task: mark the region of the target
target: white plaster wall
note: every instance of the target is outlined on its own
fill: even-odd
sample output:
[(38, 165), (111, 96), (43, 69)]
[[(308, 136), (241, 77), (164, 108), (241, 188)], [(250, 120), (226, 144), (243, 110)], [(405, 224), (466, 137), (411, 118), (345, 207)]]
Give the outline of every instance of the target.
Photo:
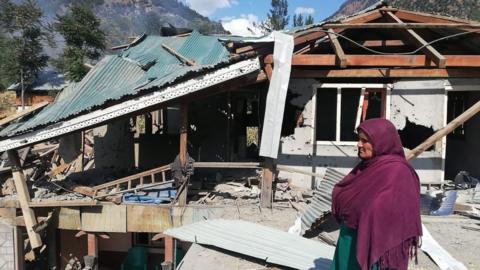
[(3, 220), (0, 220), (0, 270), (15, 270), (15, 259), (14, 234), (14, 230), (12, 226), (7, 224), (4, 224)]
[[(332, 167), (346, 174), (359, 162), (356, 145), (328, 144), (318, 144), (315, 150), (313, 125), (315, 120), (313, 114), (315, 104), (312, 99), (313, 90), (312, 85), (319, 83), (315, 80), (308, 80), (292, 79), (288, 90), (295, 94), (300, 94), (291, 103), (303, 109), (304, 123), (303, 127), (295, 128), (294, 134), (281, 138), (280, 151), (277, 162), (281, 165), (287, 165), (297, 169), (323, 174), (327, 167)], [(391, 120), (398, 129), (404, 129), (407, 117), (416, 124), (431, 127), (436, 131), (444, 126), (445, 117), (445, 80), (403, 80), (394, 84), (390, 101)], [(422, 182), (426, 183), (442, 181), (443, 177), (442, 144), (440, 142), (434, 151), (425, 152), (412, 162), (418, 173)], [(280, 171), (278, 177), (289, 178), (294, 185), (310, 188), (314, 186), (314, 180), (311, 176), (295, 173)]]

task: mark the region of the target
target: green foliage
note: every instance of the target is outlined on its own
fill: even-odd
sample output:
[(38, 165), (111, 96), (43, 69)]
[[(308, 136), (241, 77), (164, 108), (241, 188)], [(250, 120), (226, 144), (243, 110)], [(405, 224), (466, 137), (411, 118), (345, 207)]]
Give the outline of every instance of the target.
[(312, 15), (308, 15), (305, 20), (305, 25), (310, 25), (314, 23), (314, 19)]
[(304, 24), (303, 18), (302, 14), (298, 14), (297, 16), (296, 13), (293, 17), (293, 21), (294, 27), (301, 26), (305, 25)]
[(47, 64), (48, 57), (43, 51), (43, 46), (44, 42), (49, 42), (53, 47), (52, 37), (49, 28), (42, 24), (42, 11), (36, 4), (36, 2), (29, 0), (17, 5), (13, 4), (10, 0), (0, 0), (0, 44), (2, 51), (0, 54), (0, 77), (4, 86), (11, 83), (23, 81), (25, 85), (33, 83), (39, 73)]
[(272, 28), (272, 30), (281, 30), (285, 28), (288, 24), (289, 23), (288, 8), (288, 4), (287, 0), (272, 0), (271, 3), (271, 7), (270, 12), (267, 16), (269, 23)]
[(68, 80), (75, 81), (80, 81), (89, 70), (84, 65), (85, 61), (98, 59), (105, 48), (105, 34), (100, 28), (100, 20), (95, 16), (90, 8), (86, 5), (73, 5), (69, 13), (63, 16), (58, 16), (55, 26), (56, 30), (62, 35), (65, 40), (65, 47), (63, 52), (60, 56), (54, 63), (56, 67), (65, 73)]

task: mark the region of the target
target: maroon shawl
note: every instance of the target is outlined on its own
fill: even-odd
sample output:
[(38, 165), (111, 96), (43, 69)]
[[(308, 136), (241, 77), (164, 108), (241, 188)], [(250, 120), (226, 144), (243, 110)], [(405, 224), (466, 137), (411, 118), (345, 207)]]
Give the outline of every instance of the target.
[(362, 270), (369, 270), (377, 261), (381, 269), (407, 269), (408, 258), (416, 255), (416, 249), (419, 244), (419, 238), (422, 234), (420, 215), (420, 188), (418, 176), (405, 158), (401, 142), (397, 131), (390, 121), (383, 119), (370, 119), (362, 123), (358, 129), (365, 133), (373, 146), (374, 152), (374, 157), (363, 161), (359, 164), (340, 182), (334, 186), (332, 211), (337, 220), (344, 223), (348, 227), (357, 230), (357, 237), (356, 256)]

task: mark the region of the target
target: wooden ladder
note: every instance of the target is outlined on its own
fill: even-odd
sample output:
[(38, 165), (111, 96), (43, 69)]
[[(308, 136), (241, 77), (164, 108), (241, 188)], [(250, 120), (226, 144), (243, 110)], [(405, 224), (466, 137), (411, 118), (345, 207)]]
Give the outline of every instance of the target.
[[(136, 192), (139, 190), (147, 188), (174, 182), (173, 180), (167, 181), (167, 172), (171, 170), (171, 164), (163, 166), (129, 176), (116, 180), (103, 184), (92, 187), (94, 193), (93, 198), (96, 199), (128, 192)], [(115, 189), (115, 192), (108, 192), (113, 189)]]

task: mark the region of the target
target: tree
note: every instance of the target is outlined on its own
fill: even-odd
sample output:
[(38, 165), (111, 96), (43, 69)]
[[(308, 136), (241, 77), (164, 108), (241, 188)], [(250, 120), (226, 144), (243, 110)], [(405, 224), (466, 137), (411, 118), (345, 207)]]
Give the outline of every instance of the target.
[(69, 13), (63, 16), (57, 16), (57, 22), (55, 25), (56, 30), (62, 35), (65, 41), (65, 47), (63, 52), (55, 62), (56, 67), (65, 73), (67, 79), (73, 81), (79, 81), (88, 73), (88, 68), (84, 65), (87, 60), (95, 60), (99, 58), (105, 48), (105, 34), (100, 28), (100, 21), (93, 13), (91, 9), (86, 5), (73, 5)]
[(8, 52), (8, 57), (2, 57), (1, 71), (4, 83), (9, 83), (20, 82), (22, 90), (22, 105), (23, 103), (23, 93), (25, 87), (34, 82), (38, 74), (47, 64), (48, 57), (43, 51), (43, 46), (44, 42), (48, 42), (50, 46), (54, 46), (51, 33), (47, 26), (43, 25), (42, 20), (43, 13), (33, 0), (28, 0), (20, 4), (16, 5), (8, 0), (0, 0), (0, 30), (2, 37), (0, 43), (3, 49)]
[(304, 24), (303, 18), (302, 14), (295, 14), (293, 18), (294, 27), (301, 26), (305, 25)]
[(271, 30), (281, 30), (285, 28), (285, 26), (287, 26), (289, 22), (288, 9), (288, 4), (287, 0), (272, 0), (271, 3), (271, 7), (270, 12), (267, 16), (269, 23), (272, 28)]
[(308, 15), (305, 20), (305, 25), (309, 25), (314, 24), (314, 19), (312, 15)]

